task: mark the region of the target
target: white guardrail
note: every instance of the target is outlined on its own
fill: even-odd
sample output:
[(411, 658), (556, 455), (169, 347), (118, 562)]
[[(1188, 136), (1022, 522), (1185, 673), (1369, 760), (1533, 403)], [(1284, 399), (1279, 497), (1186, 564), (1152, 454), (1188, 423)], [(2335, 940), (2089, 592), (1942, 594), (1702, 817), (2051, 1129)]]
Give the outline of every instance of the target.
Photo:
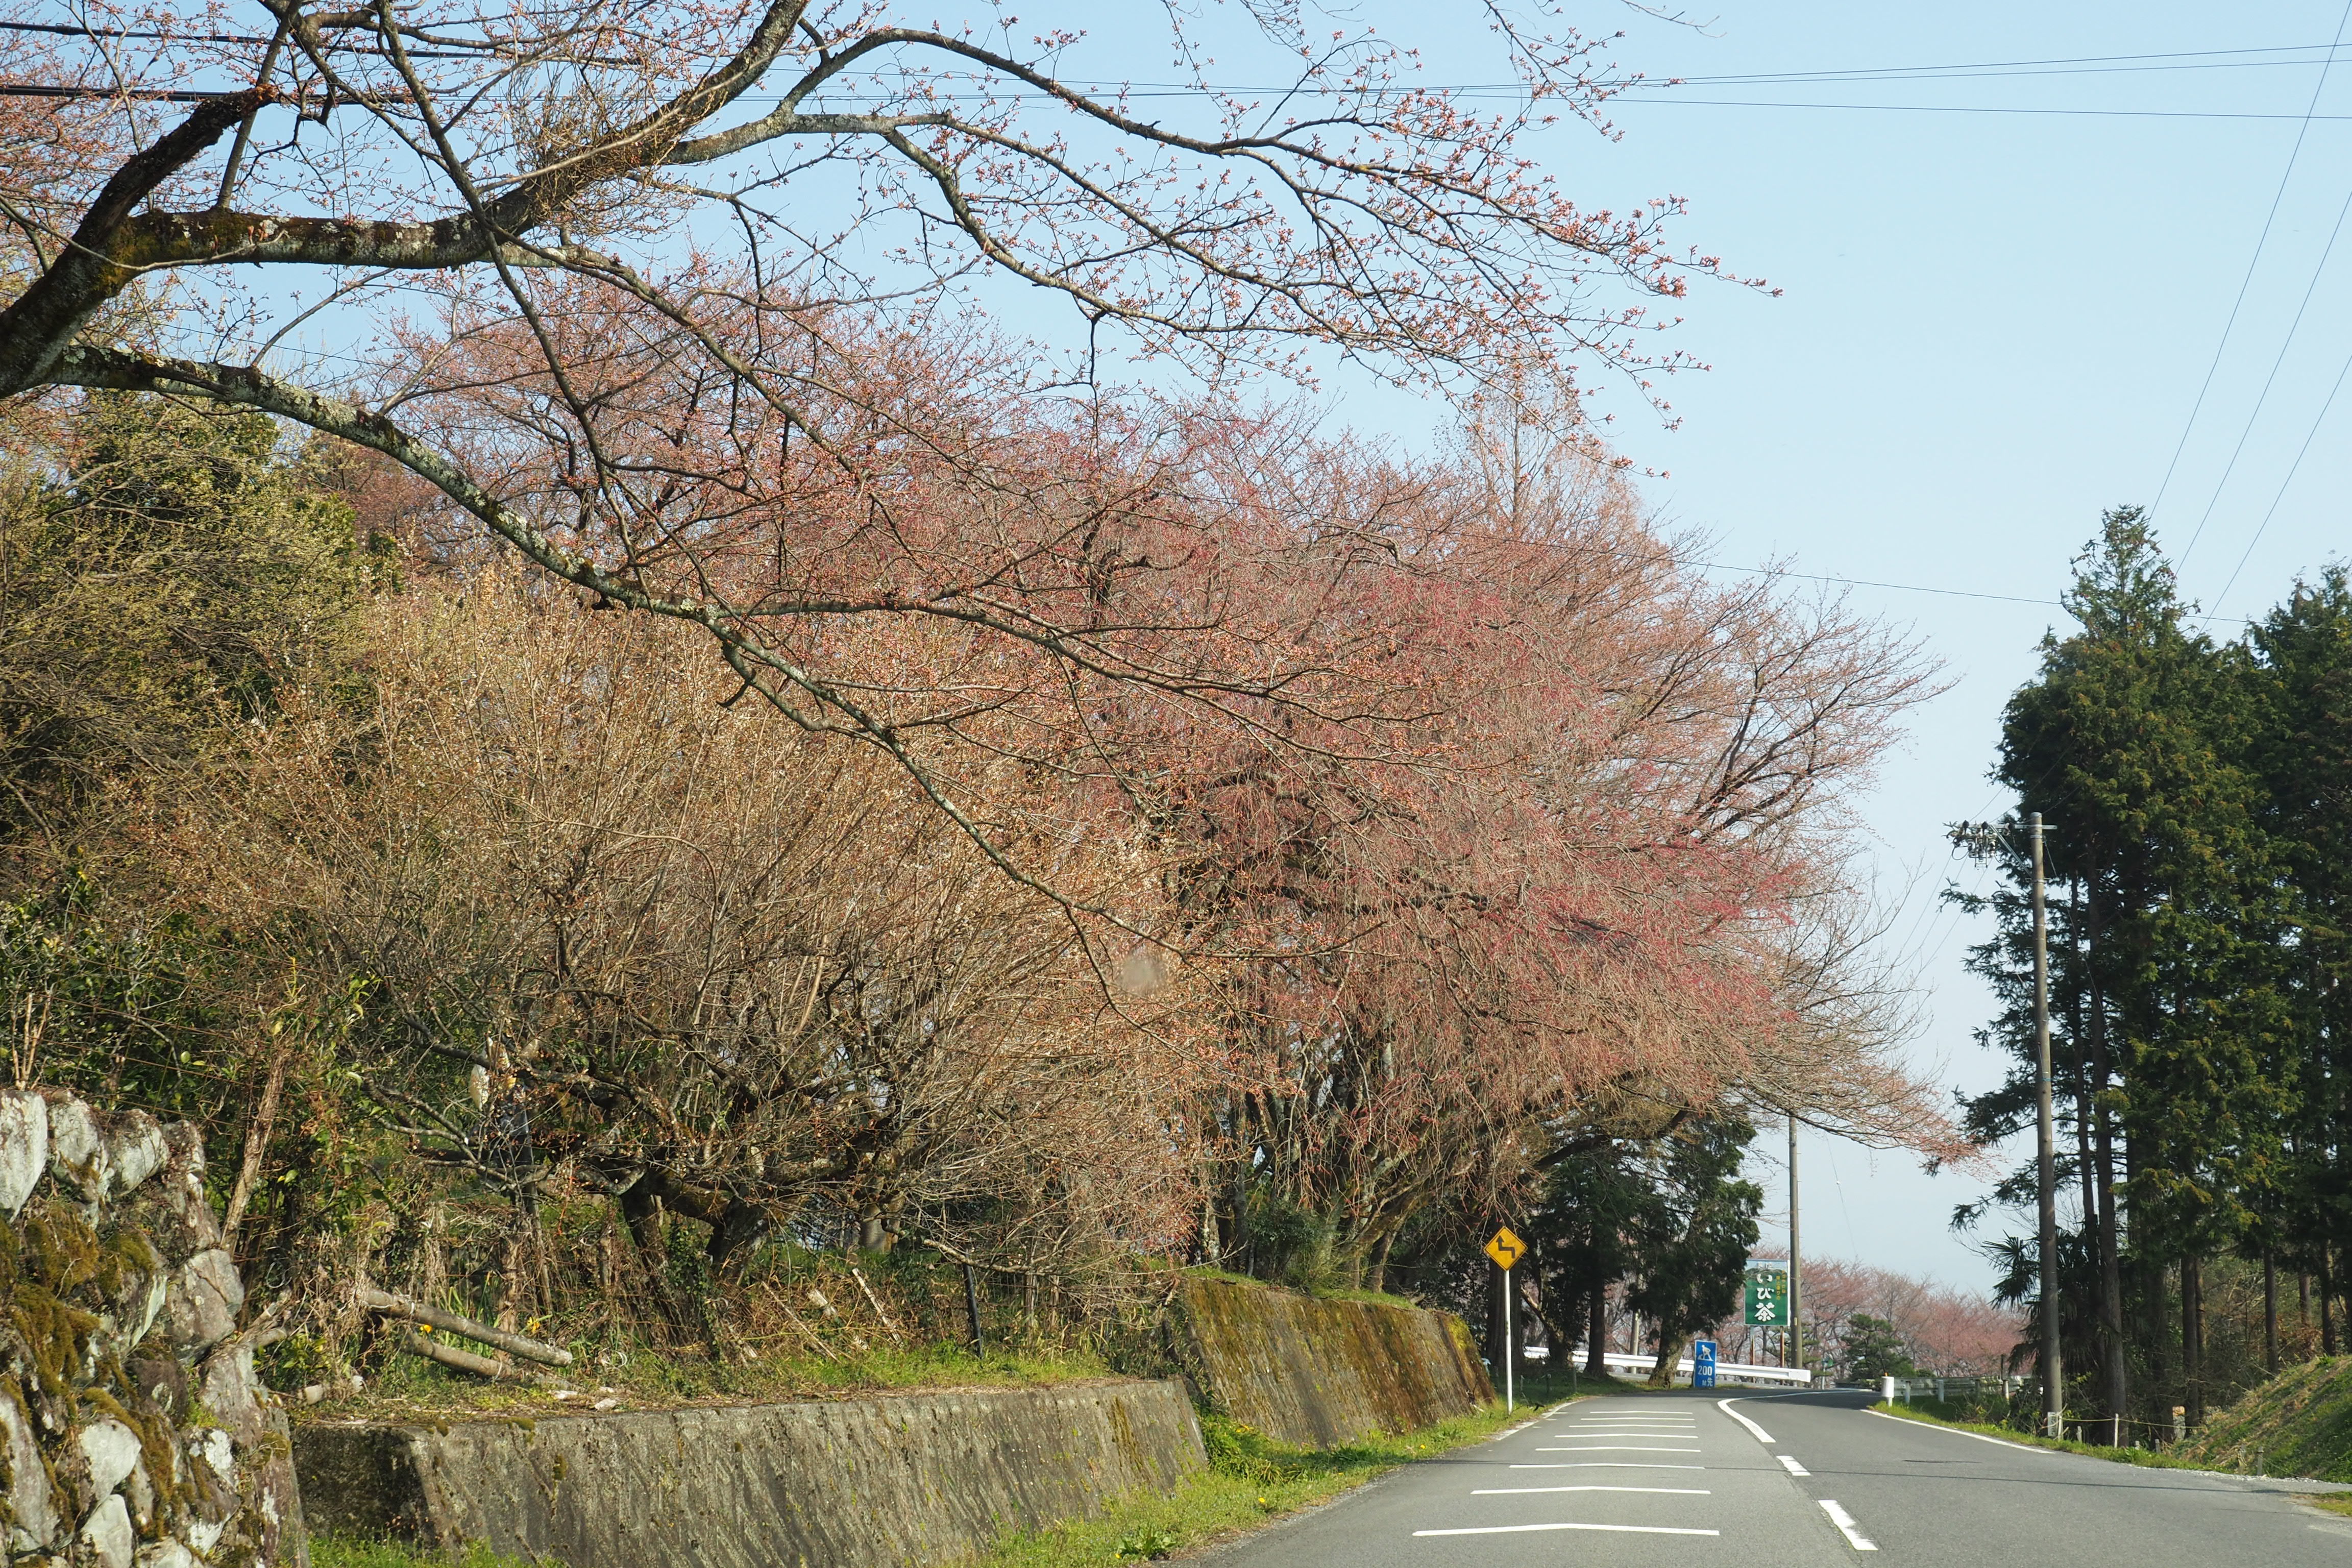
[[(1718, 1384), (1738, 1384), (1805, 1387), (1812, 1386), (1816, 1378), (1809, 1369), (1737, 1363), (1718, 1361), (1716, 1371)], [(1603, 1359), (1611, 1372), (1649, 1373), (1655, 1368), (1656, 1356), (1607, 1352)], [(1693, 1363), (1688, 1356), (1676, 1362), (1676, 1374), (1686, 1382), (1692, 1373)], [(1573, 1364), (1582, 1366), (1585, 1358), (1580, 1351)]]

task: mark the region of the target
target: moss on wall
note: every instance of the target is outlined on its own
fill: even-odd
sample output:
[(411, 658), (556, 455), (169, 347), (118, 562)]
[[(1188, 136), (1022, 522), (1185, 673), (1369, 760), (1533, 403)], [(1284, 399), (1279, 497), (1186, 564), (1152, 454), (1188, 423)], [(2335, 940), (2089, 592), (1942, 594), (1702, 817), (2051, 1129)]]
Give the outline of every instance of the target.
[(1097, 1515), (1116, 1498), (1169, 1491), (1207, 1465), (1200, 1431), (1179, 1384), (1116, 1380), (1087, 1385), (900, 1394), (865, 1399), (433, 1424), (320, 1423), (299, 1428), (295, 1444), (312, 1528), (325, 1533), (402, 1539), (425, 1548), (479, 1548), (586, 1568), (866, 1568), (965, 1561), (1007, 1532)]
[(1248, 1282), (1192, 1278), (1181, 1288), (1178, 1355), (1208, 1408), (1286, 1444), (1327, 1448), (1374, 1432), (1395, 1433), (1470, 1413), (1496, 1397), (1465, 1325), (1449, 1313), (1364, 1301), (1317, 1299)]

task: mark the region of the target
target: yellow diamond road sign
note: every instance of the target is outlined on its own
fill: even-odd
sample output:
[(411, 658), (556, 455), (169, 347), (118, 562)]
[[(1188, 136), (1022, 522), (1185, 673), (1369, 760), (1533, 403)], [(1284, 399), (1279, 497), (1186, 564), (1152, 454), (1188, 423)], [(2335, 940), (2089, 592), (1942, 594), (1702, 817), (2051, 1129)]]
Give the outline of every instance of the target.
[(1485, 1250), (1487, 1256), (1505, 1270), (1511, 1269), (1527, 1250), (1527, 1244), (1507, 1226), (1499, 1228), (1486, 1245)]

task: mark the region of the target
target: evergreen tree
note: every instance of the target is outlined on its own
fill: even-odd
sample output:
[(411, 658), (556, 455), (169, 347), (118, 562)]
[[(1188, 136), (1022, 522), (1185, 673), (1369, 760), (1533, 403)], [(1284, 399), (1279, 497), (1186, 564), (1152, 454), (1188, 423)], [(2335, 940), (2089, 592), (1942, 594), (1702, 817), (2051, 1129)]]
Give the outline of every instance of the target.
[(1738, 1175), (1755, 1129), (1746, 1120), (1726, 1115), (1703, 1119), (1665, 1142), (1652, 1166), (1658, 1198), (1634, 1238), (1636, 1279), (1629, 1303), (1656, 1323), (1656, 1363), (1650, 1380), (1654, 1386), (1667, 1386), (1685, 1345), (1694, 1332), (1723, 1319), (1738, 1302), (1744, 1269), (1759, 1235), (1757, 1218), (1764, 1199), (1760, 1187)]
[(1606, 1291), (1634, 1270), (1639, 1239), (1662, 1228), (1663, 1198), (1636, 1144), (1612, 1140), (1564, 1159), (1549, 1173), (1541, 1204), (1528, 1220), (1528, 1236), (1537, 1251), (1550, 1338), (1562, 1350), (1581, 1339), (1587, 1347), (1586, 1371), (1594, 1376), (1606, 1376)]
[[(2140, 511), (2130, 507), (2107, 513), (2064, 601), (2080, 629), (2043, 642), (2041, 671), (2008, 704), (1996, 778), (2016, 793), (2019, 815), (2042, 813), (2053, 889), (2053, 1070), (2075, 1132), (2070, 1173), (2082, 1180), (2098, 1280), (2098, 1403), (2111, 1413), (2124, 1408), (2131, 1359), (2154, 1384), (2169, 1385), (2165, 1266), (2177, 1260), (2181, 1308), (2179, 1389), (2195, 1419), (2202, 1415), (2199, 1260), (2245, 1236), (2273, 1184), (2294, 1075), (2283, 1069), (2284, 1010), (2274, 974), (2284, 907), (2260, 820), (2263, 790), (2248, 763), (2258, 727), (2250, 656), (2198, 632)], [(1985, 902), (2001, 928), (1973, 957), (2004, 1004), (1989, 1034), (2020, 1061), (2008, 1083), (1970, 1108), (1979, 1135), (1995, 1136), (2029, 1124), (2032, 1102), (2029, 866), (2014, 819), (2009, 832), (1977, 837), (2009, 885)], [(2002, 1195), (2032, 1193), (2026, 1172)], [(2158, 1405), (2172, 1402), (2168, 1386), (2149, 1389)]]
[(2263, 1208), (2258, 1242), (2266, 1262), (2281, 1258), (2320, 1276), (2324, 1322), (2333, 1331), (2329, 1299), (2339, 1282), (2337, 1262), (2352, 1197), (2352, 582), (2338, 563), (2296, 592), (2253, 629), (2260, 720), (2252, 758), (2263, 787), (2263, 823), (2290, 910), (2278, 946), (2278, 981), (2284, 1001), (2287, 1055), (2302, 1094), (2282, 1180)]

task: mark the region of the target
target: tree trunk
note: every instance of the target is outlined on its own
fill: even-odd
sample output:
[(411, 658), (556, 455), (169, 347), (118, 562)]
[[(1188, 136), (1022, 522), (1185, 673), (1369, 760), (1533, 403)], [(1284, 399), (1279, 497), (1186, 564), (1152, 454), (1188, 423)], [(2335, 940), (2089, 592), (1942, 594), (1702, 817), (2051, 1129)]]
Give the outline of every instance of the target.
[(1678, 1328), (1668, 1330), (1665, 1320), (1662, 1320), (1659, 1328), (1656, 1362), (1646, 1385), (1653, 1388), (1671, 1387), (1681, 1352), (1690, 1337), (1688, 1331)]
[(1586, 1374), (1603, 1379), (1609, 1374), (1605, 1359), (1608, 1333), (1607, 1281), (1597, 1274), (1591, 1283), (1588, 1305)]
[(2264, 1366), (2268, 1374), (2275, 1375), (2279, 1369), (2278, 1339), (2277, 1283), (2275, 1258), (2266, 1249), (2263, 1258)]
[(1382, 1234), (1373, 1251), (1370, 1267), (1367, 1279), (1367, 1286), (1374, 1293), (1385, 1292), (1385, 1272), (1396, 1232), (1392, 1227)]
[(2094, 1126), (2096, 1202), (2086, 1213), (2094, 1221), (2099, 1275), (2098, 1313), (2104, 1412), (2117, 1418), (2127, 1415), (2128, 1390), (2112, 1118), (2102, 1100), (2111, 1078), (2105, 994), (2098, 970), (2100, 923), (2098, 894), (2095, 884), (2085, 890), (2088, 956), (2085, 970), (2090, 1004), (2087, 1037), (2091, 1049), (2090, 1112)]
[(2184, 1401), (2190, 1427), (2202, 1427), (2205, 1417), (2202, 1357), (2201, 1260), (2194, 1254), (2185, 1254), (2181, 1259), (2180, 1279)]
[(2331, 1249), (2324, 1241), (2320, 1248), (2317, 1284), (2322, 1346), (2323, 1353), (2332, 1356), (2337, 1353), (2337, 1341), (2333, 1307), (2334, 1297)]

